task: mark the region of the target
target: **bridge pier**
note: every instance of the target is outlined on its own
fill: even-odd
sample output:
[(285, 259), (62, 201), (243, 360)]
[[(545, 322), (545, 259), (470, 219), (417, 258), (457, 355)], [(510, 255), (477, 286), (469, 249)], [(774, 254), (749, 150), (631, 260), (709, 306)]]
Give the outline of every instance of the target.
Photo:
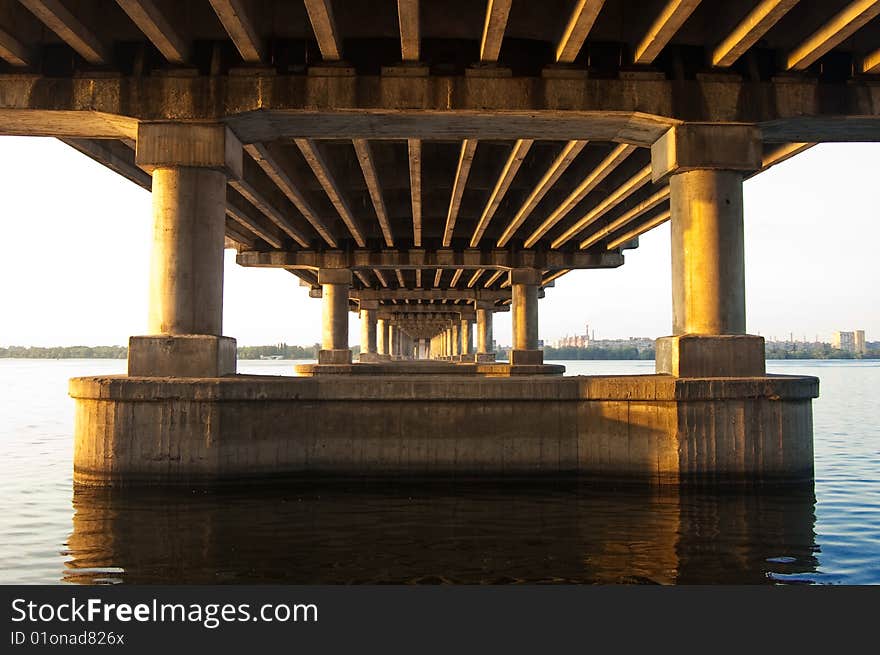
[(131, 376), (217, 377), (236, 373), (236, 344), (234, 339), (222, 336), (223, 262), (227, 173), (240, 174), (242, 163), (242, 146), (228, 129), (220, 125), (144, 124), (138, 130), (137, 163), (152, 172), (153, 245), (151, 258), (148, 335), (130, 337), (128, 371)]
[(683, 377), (743, 377), (765, 375), (764, 338), (746, 334), (745, 281), (743, 221), (743, 175), (760, 167), (761, 153), (759, 132), (751, 126), (703, 125), (684, 125), (670, 130), (652, 148), (653, 177), (658, 180), (669, 176), (670, 191), (673, 310), (673, 335), (657, 340), (656, 372)]
[(475, 357), (477, 362), (486, 362), (495, 361), (495, 354), (493, 346), (493, 310), (494, 304), (486, 301), (475, 301), (476, 314), (477, 338), (477, 344)]
[(381, 359), (379, 354), (377, 340), (378, 320), (377, 315), (378, 305), (378, 301), (361, 301), (360, 306), (361, 332), (361, 348), (358, 362), (365, 363), (377, 362)]
[(542, 280), (541, 271), (533, 269), (515, 269), (510, 272), (510, 280), (512, 291), (512, 302), (513, 348), (510, 354), (510, 361), (512, 365), (538, 365), (543, 364), (543, 353), (538, 347), (538, 293)]
[(329, 364), (333, 365), (346, 364), (351, 364), (352, 359), (348, 341), (348, 304), (349, 290), (351, 283), (351, 271), (347, 269), (320, 269), (318, 273), (318, 282), (322, 288), (322, 347), (318, 354), (318, 365)]

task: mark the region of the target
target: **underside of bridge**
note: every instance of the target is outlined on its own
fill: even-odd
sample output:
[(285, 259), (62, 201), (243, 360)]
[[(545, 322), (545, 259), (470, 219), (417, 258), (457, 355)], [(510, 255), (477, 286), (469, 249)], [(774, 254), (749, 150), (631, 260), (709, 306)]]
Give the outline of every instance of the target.
[[(742, 181), (818, 142), (880, 140), (880, 1), (866, 0), (443, 0), (196, 0), (0, 0), (0, 134), (54, 136), (154, 193), (155, 234), (150, 303), (150, 335), (131, 339), (128, 379), (220, 378), (235, 373), (235, 342), (222, 334), (222, 249), (235, 246), (240, 265), (285, 268), (323, 302), (323, 343), (318, 363), (303, 374), (388, 373), (391, 359), (445, 359), (434, 374), (527, 375), (559, 372), (543, 365), (538, 342), (538, 300), (557, 278), (573, 270), (619, 267), (641, 233), (671, 221), (674, 324), (670, 336), (658, 341), (657, 373), (677, 379), (773, 380), (749, 399), (790, 398), (803, 434), (814, 386), (764, 377), (763, 340), (746, 334), (742, 226)], [(510, 364), (493, 364), (492, 315), (510, 310), (514, 328)], [(361, 364), (351, 364), (347, 312), (362, 314)], [(759, 464), (777, 472), (806, 469), (805, 448), (799, 440), (795, 466)], [(719, 466), (685, 459), (679, 444), (676, 473)], [(647, 402), (661, 392), (643, 390), (623, 397)], [(82, 462), (99, 477), (106, 460)], [(663, 401), (683, 411), (677, 391)], [(577, 470), (606, 466), (577, 460)], [(584, 402), (619, 402), (613, 394)], [(691, 423), (672, 432), (694, 436)], [(449, 400), (450, 389), (428, 393)], [(748, 464), (730, 464), (745, 476)], [(612, 420), (633, 427), (634, 418)]]

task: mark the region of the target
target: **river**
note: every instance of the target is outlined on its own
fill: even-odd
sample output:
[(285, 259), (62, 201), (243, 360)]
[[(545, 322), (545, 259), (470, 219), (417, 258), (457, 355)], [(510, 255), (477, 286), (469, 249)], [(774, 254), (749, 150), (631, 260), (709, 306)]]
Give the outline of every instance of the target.
[[(69, 377), (123, 373), (124, 360), (13, 360), (0, 360), (0, 527), (0, 583), (331, 583), (453, 583), (546, 582), (667, 584), (717, 583), (880, 584), (880, 421), (877, 417), (880, 361), (768, 361), (768, 372), (818, 376), (822, 395), (814, 404), (816, 485), (804, 489), (658, 490), (583, 482), (532, 485), (439, 483), (426, 484), (304, 483), (213, 490), (195, 489), (110, 491), (74, 489), (71, 478), (73, 403), (66, 393)], [(651, 373), (654, 362), (566, 361), (567, 374)], [(241, 361), (242, 373), (291, 374), (291, 361)]]

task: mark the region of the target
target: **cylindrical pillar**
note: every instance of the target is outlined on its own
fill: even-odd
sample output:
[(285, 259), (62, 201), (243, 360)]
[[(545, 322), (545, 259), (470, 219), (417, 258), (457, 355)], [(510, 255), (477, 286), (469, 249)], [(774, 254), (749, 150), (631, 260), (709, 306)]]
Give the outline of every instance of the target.
[(386, 319), (377, 319), (377, 350), (379, 355), (389, 355), (390, 353), (388, 346), (388, 325)]
[(493, 337), (493, 314), (492, 310), (485, 307), (478, 306), (476, 310), (477, 326), (477, 353), (484, 354), (494, 352), (492, 347)]
[(153, 241), (150, 278), (150, 295), (148, 329), (151, 334), (195, 335), (222, 335), (222, 318), (226, 185), (226, 175), (221, 171), (203, 167), (157, 167), (153, 172), (152, 195), (153, 217)]
[(376, 309), (361, 309), (360, 313), (361, 323), (361, 353), (373, 354), (377, 354), (377, 326)]
[(537, 350), (538, 346), (538, 285), (519, 282), (512, 282), (512, 306), (513, 348), (517, 350)]
[(472, 334), (472, 324), (470, 318), (462, 318), (460, 325), (460, 330), (461, 352), (462, 355), (473, 355)]
[(743, 216), (743, 174), (738, 171), (710, 170), (693, 170), (672, 175), (670, 181), (673, 312), (673, 334), (727, 335), (746, 334)]
[(318, 273), (318, 282), (322, 288), (322, 347), (318, 359), (318, 364), (343, 364), (351, 362), (351, 353), (349, 349), (348, 312), (349, 293), (351, 281), (351, 272), (347, 269), (320, 269)]
[(461, 343), (460, 336), (460, 329), (459, 322), (457, 321), (452, 324), (451, 330), (451, 356), (456, 357), (460, 356), (460, 347)]

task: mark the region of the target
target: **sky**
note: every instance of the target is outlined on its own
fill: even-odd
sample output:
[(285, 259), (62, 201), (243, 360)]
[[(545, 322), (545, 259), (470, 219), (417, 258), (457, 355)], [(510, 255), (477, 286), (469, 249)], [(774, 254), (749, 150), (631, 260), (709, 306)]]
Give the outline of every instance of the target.
[[(55, 139), (31, 137), (0, 137), (0, 225), (5, 246), (0, 254), (0, 346), (111, 345), (127, 343), (128, 336), (146, 331), (151, 218), (150, 194)], [(834, 330), (865, 329), (867, 340), (880, 340), (880, 191), (880, 144), (821, 144), (745, 182), (745, 218), (747, 331), (769, 337), (830, 340)], [(640, 237), (639, 249), (625, 251), (625, 265), (617, 269), (573, 272), (557, 280), (540, 303), (540, 338), (550, 342), (565, 335), (583, 334), (587, 323), (597, 338), (658, 337), (671, 332), (671, 284), (668, 223)], [(237, 338), (239, 345), (288, 344), (309, 345), (320, 341), (320, 300), (310, 298), (296, 277), (283, 270), (238, 267), (233, 250), (226, 250), (223, 334)], [(510, 344), (510, 312), (495, 314), (495, 339), (502, 344)], [(359, 320), (350, 314), (350, 339), (353, 346), (359, 340)]]

